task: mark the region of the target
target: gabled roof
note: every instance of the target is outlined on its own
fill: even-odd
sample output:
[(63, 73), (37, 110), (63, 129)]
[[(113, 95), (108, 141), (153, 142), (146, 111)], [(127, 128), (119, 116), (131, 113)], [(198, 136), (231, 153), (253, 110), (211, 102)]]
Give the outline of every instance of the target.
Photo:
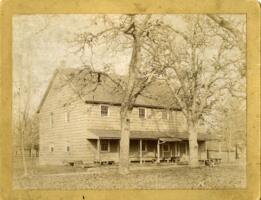
[[(102, 73), (92, 73), (84, 69), (65, 68), (65, 69), (56, 70), (50, 83), (38, 108), (38, 112), (39, 112), (47, 96), (49, 91), (53, 84), (54, 80), (58, 74), (63, 78), (65, 83), (69, 85), (85, 102), (85, 103), (121, 105), (123, 97), (123, 92), (116, 83), (120, 82), (121, 86), (127, 83), (127, 77), (114, 74), (109, 74), (109, 76)], [(138, 96), (134, 105), (136, 107), (147, 107), (163, 109), (167, 108), (172, 109), (180, 110), (178, 106), (173, 104), (173, 100), (165, 82), (158, 80), (149, 85), (144, 91), (142, 95)]]
[(42, 108), (43, 103), (44, 105), (45, 99), (46, 99), (49, 92), (58, 73), (58, 69), (57, 71), (56, 69), (51, 79), (45, 92), (42, 99), (41, 100), (39, 105), (37, 109), (37, 113), (39, 113), (41, 108)]

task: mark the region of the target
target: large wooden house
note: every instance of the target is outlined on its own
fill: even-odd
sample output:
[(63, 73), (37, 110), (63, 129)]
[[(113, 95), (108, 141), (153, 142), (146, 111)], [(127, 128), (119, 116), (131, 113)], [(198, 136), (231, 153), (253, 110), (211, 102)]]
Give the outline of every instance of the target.
[[(57, 165), (73, 161), (82, 161), (86, 163), (101, 162), (118, 162), (119, 158), (120, 126), (120, 109), (122, 94), (113, 86), (114, 82), (109, 77), (98, 74), (93, 74), (86, 78), (86, 74), (81, 74), (82, 70), (76, 69), (63, 69), (56, 71), (47, 89), (38, 109), (40, 125), (39, 154), (39, 160), (40, 164)], [(163, 83), (157, 82), (146, 89), (148, 96), (144, 95), (140, 96), (135, 103), (131, 116), (130, 123), (131, 128), (130, 139), (130, 162), (158, 161), (169, 160), (182, 157), (184, 155), (189, 156), (188, 134), (186, 130), (186, 121), (180, 109), (174, 105), (170, 103), (171, 97)], [(206, 157), (206, 140), (212, 139), (211, 135), (202, 133), (198, 135), (199, 153), (200, 160)]]

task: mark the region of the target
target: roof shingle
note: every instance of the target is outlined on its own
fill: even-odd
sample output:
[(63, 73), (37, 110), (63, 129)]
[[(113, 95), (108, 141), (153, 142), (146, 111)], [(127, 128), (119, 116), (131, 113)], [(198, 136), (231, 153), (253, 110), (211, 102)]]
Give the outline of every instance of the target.
[[(127, 83), (127, 77), (115, 74), (111, 74), (105, 75), (96, 73), (92, 73), (86, 70), (82, 69), (72, 69), (69, 68), (58, 71), (66, 76), (68, 80), (72, 83), (79, 94), (88, 102), (99, 102), (117, 104), (121, 104), (123, 98), (124, 92), (117, 84), (116, 82), (119, 82), (123, 85)], [(144, 106), (164, 108), (175, 109), (179, 109), (179, 107), (175, 104), (171, 95), (165, 82), (161, 80), (157, 80), (148, 86), (141, 95), (138, 96), (135, 103), (136, 106)]]

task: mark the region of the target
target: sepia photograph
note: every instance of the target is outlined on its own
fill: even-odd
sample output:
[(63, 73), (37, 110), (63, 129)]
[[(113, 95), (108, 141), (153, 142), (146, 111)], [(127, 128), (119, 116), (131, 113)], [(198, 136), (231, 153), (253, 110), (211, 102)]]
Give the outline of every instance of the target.
[(246, 165), (247, 161), (246, 104), (246, 76), (247, 72), (246, 49), (246, 14), (38, 14), (12, 16), (12, 177), (12, 189), (55, 189), (59, 190), (82, 189), (245, 189), (247, 185)]

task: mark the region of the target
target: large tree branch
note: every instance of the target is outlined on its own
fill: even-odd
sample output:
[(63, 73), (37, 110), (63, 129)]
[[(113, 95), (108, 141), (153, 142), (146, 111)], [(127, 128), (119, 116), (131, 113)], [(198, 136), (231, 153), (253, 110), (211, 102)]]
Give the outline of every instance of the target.
[(177, 91), (174, 91), (170, 84), (168, 80), (165, 80), (166, 83), (170, 91), (173, 96), (177, 101), (179, 105), (182, 110), (182, 111), (186, 118), (188, 118), (188, 109), (186, 105), (183, 101), (183, 99), (179, 97), (179, 95), (175, 92)]
[(213, 14), (208, 14), (207, 16), (211, 19), (218, 25), (224, 29), (228, 31), (234, 36), (239, 48), (241, 51), (241, 52), (245, 53), (245, 44), (244, 42), (242, 33), (232, 25), (231, 24), (229, 21), (219, 15)]

